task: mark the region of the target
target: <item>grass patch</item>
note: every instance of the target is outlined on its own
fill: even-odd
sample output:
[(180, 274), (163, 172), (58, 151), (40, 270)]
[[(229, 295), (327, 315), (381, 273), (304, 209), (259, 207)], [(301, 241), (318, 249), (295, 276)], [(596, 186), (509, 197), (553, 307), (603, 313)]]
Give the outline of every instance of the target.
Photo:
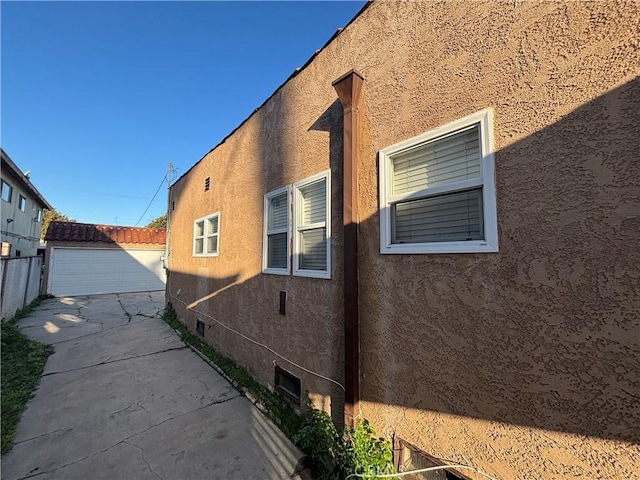
[(375, 431), (367, 421), (359, 421), (354, 429), (345, 429), (343, 433), (338, 432), (331, 418), (326, 412), (313, 408), (312, 402), (307, 402), (307, 408), (300, 416), (285, 399), (254, 380), (248, 372), (230, 359), (222, 355), (200, 338), (189, 331), (178, 319), (174, 310), (170, 307), (163, 312), (162, 319), (176, 331), (185, 342), (193, 346), (208, 358), (244, 391), (248, 392), (264, 407), (263, 412), (292, 442), (309, 456), (310, 465), (316, 478), (324, 480), (340, 480), (353, 473), (395, 473), (392, 460), (392, 448), (387, 440), (375, 438)]
[(54, 350), (52, 346), (30, 340), (20, 332), (17, 326), (18, 320), (28, 315), (46, 297), (40, 297), (26, 307), (18, 311), (13, 318), (1, 324), (1, 444), (2, 455), (10, 449), (17, 425), (27, 403), (40, 380), (47, 358)]

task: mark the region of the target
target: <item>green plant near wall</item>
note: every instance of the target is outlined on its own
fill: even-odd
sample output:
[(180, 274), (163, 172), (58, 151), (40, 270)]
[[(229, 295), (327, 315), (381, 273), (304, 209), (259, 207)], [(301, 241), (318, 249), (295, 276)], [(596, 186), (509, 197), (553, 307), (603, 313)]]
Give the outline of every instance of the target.
[(382, 438), (376, 438), (376, 433), (372, 425), (366, 420), (359, 420), (354, 429), (346, 429), (343, 435), (339, 459), (340, 479), (354, 473), (359, 473), (365, 475), (369, 473), (372, 477), (376, 474), (383, 474), (396, 473), (393, 463), (393, 451), (389, 441)]
[(303, 425), (297, 433), (293, 436), (292, 441), (311, 457), (313, 470), (320, 475), (320, 479), (333, 480), (343, 479), (351, 474), (358, 473), (364, 475), (387, 474), (396, 472), (393, 466), (391, 443), (383, 438), (376, 438), (373, 426), (366, 420), (359, 420), (354, 428), (346, 428), (342, 434), (338, 432), (331, 418), (326, 412), (318, 410), (309, 402), (308, 409), (303, 415)]
[(182, 339), (203, 354), (240, 388), (250, 393), (260, 404), (267, 417), (275, 423), (291, 441), (309, 456), (312, 469), (318, 480), (341, 480), (353, 473), (367, 474), (384, 473), (395, 473), (392, 460), (392, 449), (389, 441), (376, 438), (374, 428), (365, 420), (359, 421), (353, 429), (347, 428), (340, 434), (330, 416), (325, 412), (314, 408), (312, 402), (307, 398), (307, 409), (301, 414), (296, 413), (287, 401), (254, 380), (244, 368), (240, 367), (188, 330), (178, 319), (175, 311), (170, 307), (164, 311), (163, 318), (172, 328), (178, 332)]

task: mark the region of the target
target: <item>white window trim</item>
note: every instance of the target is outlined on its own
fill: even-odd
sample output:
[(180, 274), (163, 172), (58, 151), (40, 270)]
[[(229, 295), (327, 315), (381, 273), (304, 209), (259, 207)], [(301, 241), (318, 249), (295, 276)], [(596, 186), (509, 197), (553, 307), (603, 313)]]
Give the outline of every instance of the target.
[[(493, 109), (488, 108), (422, 134), (380, 150), (379, 154), (380, 186), (380, 250), (382, 254), (458, 253), (498, 252), (498, 237), (494, 164), (493, 127)], [(483, 204), (483, 211), (485, 240), (396, 244), (391, 243), (392, 234), (390, 205), (404, 199), (419, 195), (421, 192), (412, 192), (403, 196), (392, 197), (391, 176), (392, 171), (391, 158), (396, 154), (432, 139), (452, 134), (476, 123), (480, 124), (480, 137)], [(465, 181), (455, 185), (448, 185), (442, 189), (448, 192), (469, 188), (475, 181)]]
[[(263, 239), (262, 272), (268, 274), (289, 275), (291, 268), (291, 209), (291, 186), (286, 186), (268, 193), (264, 195), (263, 230)], [(280, 195), (284, 193), (287, 193), (287, 226), (286, 230), (287, 236), (287, 268), (268, 268), (268, 235), (276, 233), (285, 233), (283, 232), (268, 231), (268, 213), (269, 199)]]
[[(220, 249), (220, 232), (221, 228), (220, 217), (220, 211), (213, 213), (197, 219), (193, 223), (193, 231), (192, 254), (193, 257), (218, 257)], [(206, 248), (206, 244), (207, 238), (214, 235), (217, 236), (217, 249), (215, 253), (208, 253), (204, 252)], [(218, 232), (212, 235), (207, 235), (207, 220), (215, 217), (219, 218), (218, 219)], [(203, 236), (200, 237), (196, 237), (195, 232), (197, 223), (202, 221), (204, 226)], [(203, 253), (196, 253), (195, 249), (196, 247), (196, 238), (202, 238), (203, 240)]]
[[(328, 170), (304, 179), (293, 184), (293, 275), (298, 276), (329, 279), (331, 278), (331, 177), (331, 171)], [(300, 240), (299, 229), (298, 225), (299, 215), (298, 208), (300, 204), (300, 189), (309, 184), (325, 178), (326, 184), (326, 209), (325, 226), (326, 236), (327, 270), (313, 270), (301, 269), (299, 264), (300, 258), (298, 253)], [(307, 228), (320, 228), (320, 224), (306, 225)]]

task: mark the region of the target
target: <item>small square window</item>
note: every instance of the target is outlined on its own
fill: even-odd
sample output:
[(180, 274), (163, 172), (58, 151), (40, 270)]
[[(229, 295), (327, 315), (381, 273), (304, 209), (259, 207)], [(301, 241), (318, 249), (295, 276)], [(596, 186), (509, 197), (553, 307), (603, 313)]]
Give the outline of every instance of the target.
[(10, 203), (12, 200), (13, 187), (8, 183), (3, 180), (1, 182), (1, 196), (2, 200), (3, 200)]
[(198, 219), (194, 222), (193, 251), (193, 256), (217, 256), (219, 247), (218, 243), (219, 239), (219, 220), (220, 214), (217, 212), (206, 217)]
[(381, 253), (444, 253), (498, 252), (497, 220), (492, 137), (492, 116), (490, 108), (387, 148), (380, 151), (380, 191)]
[(26, 198), (21, 195), (19, 195), (19, 199), (18, 206), (21, 211), (24, 212), (26, 211), (26, 205), (27, 201)]

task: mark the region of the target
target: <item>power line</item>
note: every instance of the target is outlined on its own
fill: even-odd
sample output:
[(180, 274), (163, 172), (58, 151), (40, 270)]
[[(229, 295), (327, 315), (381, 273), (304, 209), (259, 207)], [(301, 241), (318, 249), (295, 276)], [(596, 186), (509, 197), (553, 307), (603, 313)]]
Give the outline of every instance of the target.
[(151, 205), (155, 199), (162, 186), (166, 180), (166, 177), (163, 176), (163, 178), (161, 182), (151, 200), (142, 214), (134, 226), (138, 226), (139, 223), (149, 209)]

